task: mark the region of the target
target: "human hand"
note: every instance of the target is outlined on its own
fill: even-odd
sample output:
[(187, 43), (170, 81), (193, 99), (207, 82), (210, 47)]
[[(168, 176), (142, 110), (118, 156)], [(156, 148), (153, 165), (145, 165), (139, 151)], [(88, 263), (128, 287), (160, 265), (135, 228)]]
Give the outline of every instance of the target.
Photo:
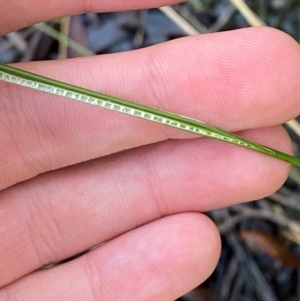
[[(289, 172), (288, 164), (248, 150), (203, 138), (195, 139), (176, 130), (130, 117), (0, 82), (0, 166), (1, 170), (0, 189), (0, 300), (174, 300), (205, 280), (215, 267), (220, 251), (220, 241), (217, 229), (201, 212), (263, 197), (280, 187)], [(18, 67), (95, 90), (130, 99), (199, 119), (226, 130), (237, 131), (247, 138), (286, 152), (291, 152), (291, 142), (280, 124), (298, 114), (299, 104), (300, 53), (298, 44), (284, 34), (268, 28), (254, 28), (242, 30), (180, 39), (160, 45), (132, 52), (94, 57), (50, 62), (22, 63)], [(145, 5), (140, 1), (93, 1), (81, 3), (62, 1), (45, 2), (42, 7), (32, 1), (6, 2), (0, 13), (0, 34), (5, 33), (32, 23), (89, 10), (99, 11), (140, 8)], [(37, 270), (44, 265), (62, 260), (103, 242), (107, 243), (71, 262), (46, 270)], [(148, 0), (148, 6), (166, 5), (173, 1)]]

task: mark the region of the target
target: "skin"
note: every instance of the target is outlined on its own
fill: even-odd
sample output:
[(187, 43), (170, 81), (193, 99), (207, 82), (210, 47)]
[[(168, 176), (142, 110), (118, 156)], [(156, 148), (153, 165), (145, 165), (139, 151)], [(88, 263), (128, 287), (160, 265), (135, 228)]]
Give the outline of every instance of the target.
[[(286, 179), (290, 169), (287, 163), (241, 148), (202, 138), (193, 139), (180, 131), (42, 93), (0, 82), (0, 242), (0, 300), (63, 300), (153, 300), (172, 301), (206, 280), (217, 264), (221, 247), (217, 227), (201, 212), (264, 197), (278, 189)], [(291, 141), (280, 124), (298, 115), (300, 110), (300, 50), (298, 44), (284, 33), (268, 28), (252, 28), (240, 30), (180, 39), (145, 49), (126, 53), (52, 62), (21, 63), (18, 67), (71, 83), (158, 107), (199, 119), (282, 151), (291, 153)], [(0, 13), (0, 35), (35, 22), (86, 11), (107, 11), (167, 5), (174, 2), (159, 0), (47, 1), (41, 6), (38, 0), (16, 1), (4, 1)], [(106, 243), (81, 257), (58, 267), (42, 271), (38, 269), (47, 264), (64, 259), (106, 241)]]

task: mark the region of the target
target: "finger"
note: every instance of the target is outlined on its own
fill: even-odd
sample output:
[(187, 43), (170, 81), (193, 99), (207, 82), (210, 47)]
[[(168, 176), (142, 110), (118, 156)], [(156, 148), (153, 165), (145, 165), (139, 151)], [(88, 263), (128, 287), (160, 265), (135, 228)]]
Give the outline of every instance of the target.
[[(125, 232), (166, 215), (190, 211), (205, 211), (232, 204), (261, 198), (277, 190), (285, 180), (290, 170), (289, 165), (278, 160), (237, 147), (206, 139), (196, 139), (181, 141), (168, 141), (150, 146), (136, 149), (63, 170), (49, 173), (1, 192), (0, 215), (1, 225), (0, 240), (6, 243), (0, 244), (0, 268), (1, 272), (0, 286), (10, 282), (44, 265), (62, 260), (102, 242), (107, 241)], [(284, 130), (280, 127), (246, 132), (244, 136), (259, 142), (263, 141), (270, 146), (276, 146), (285, 151), (291, 151), (291, 143)]]
[[(250, 29), (183, 39), (146, 49), (122, 54), (47, 63), (25, 64), (21, 67), (96, 90), (123, 97), (199, 119), (210, 124), (232, 131), (273, 125), (285, 121), (298, 114), (299, 108), (300, 87), (298, 83), (300, 79), (300, 57), (298, 44), (281, 32), (265, 28)], [(0, 189), (43, 172), (113, 153), (118, 151), (172, 138), (188, 137), (179, 131), (128, 116), (105, 110), (12, 85), (1, 84), (2, 90), (2, 109), (0, 113), (0, 140), (2, 146), (0, 150), (0, 165), (4, 176), (0, 180)]]
[(147, 301), (153, 300), (174, 300), (192, 289), (204, 281), (212, 272), (218, 260), (220, 251), (220, 240), (217, 229), (205, 216), (195, 213), (186, 213), (168, 217), (158, 220), (122, 235), (90, 253), (72, 262), (49, 270), (36, 272), (14, 283), (0, 291), (0, 296), (6, 300), (36, 300), (43, 296), (43, 300), (141, 300)]
[[(130, 0), (125, 1), (119, 0), (112, 1), (106, 0), (97, 1), (93, 0), (61, 1), (57, 0), (49, 1), (45, 1), (29, 0), (27, 1), (6, 1), (0, 4), (3, 6), (0, 12), (0, 35), (2, 35), (20, 28), (26, 27), (35, 23), (69, 15), (73, 15), (88, 12), (103, 12), (112, 11), (127, 10), (157, 7), (185, 1), (183, 0), (148, 0), (146, 1)], [(14, 19), (14, 23), (10, 21)]]

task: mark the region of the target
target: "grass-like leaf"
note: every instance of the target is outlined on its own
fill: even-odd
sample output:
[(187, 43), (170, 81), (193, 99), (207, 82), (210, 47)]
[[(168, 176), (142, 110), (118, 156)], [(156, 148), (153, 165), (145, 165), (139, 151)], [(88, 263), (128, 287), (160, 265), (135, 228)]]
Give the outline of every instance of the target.
[(201, 121), (148, 106), (140, 104), (127, 100), (115, 97), (62, 82), (32, 73), (11, 66), (5, 65), (0, 63), (0, 80), (45, 92), (65, 97), (118, 112), (123, 113), (150, 121), (158, 123), (196, 134), (236, 145), (265, 154), (266, 155), (279, 159), (300, 167), (300, 159), (274, 149), (250, 141), (231, 133), (212, 126), (208, 125)]

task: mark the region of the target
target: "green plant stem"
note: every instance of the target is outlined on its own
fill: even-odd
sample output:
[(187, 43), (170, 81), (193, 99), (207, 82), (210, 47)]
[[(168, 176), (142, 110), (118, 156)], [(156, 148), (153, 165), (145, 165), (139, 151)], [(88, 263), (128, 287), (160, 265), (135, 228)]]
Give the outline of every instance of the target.
[(201, 121), (180, 115), (161, 110), (155, 108), (90, 90), (62, 82), (32, 73), (11, 66), (5, 65), (0, 63), (0, 80), (45, 92), (65, 97), (111, 110), (123, 113), (150, 121), (162, 124), (199, 135), (222, 141), (256, 151), (275, 158), (285, 161), (294, 165), (300, 167), (300, 159), (274, 149), (250, 141), (231, 133), (212, 126), (208, 125)]

